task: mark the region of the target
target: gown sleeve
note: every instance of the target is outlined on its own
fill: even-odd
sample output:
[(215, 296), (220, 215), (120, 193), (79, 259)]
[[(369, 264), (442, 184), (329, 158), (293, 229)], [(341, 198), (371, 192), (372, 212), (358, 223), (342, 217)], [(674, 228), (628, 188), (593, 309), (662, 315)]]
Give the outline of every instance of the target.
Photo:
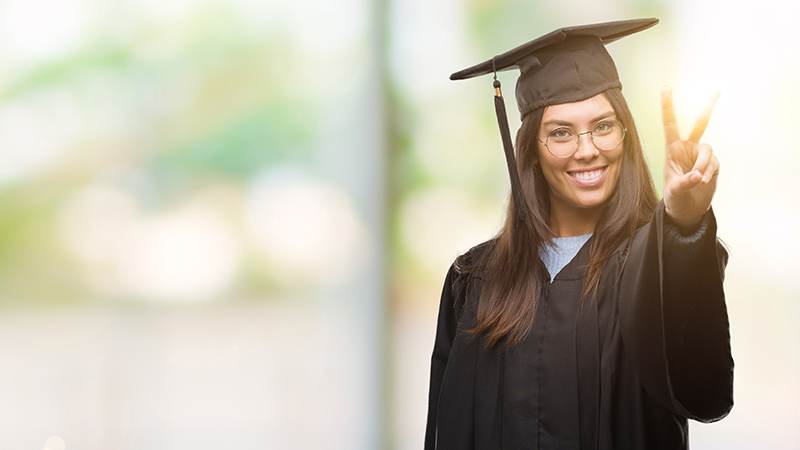
[(692, 236), (683, 236), (676, 227), (669, 224), (662, 201), (657, 207), (651, 222), (637, 232), (627, 254), (619, 291), (619, 316), (624, 345), (631, 352), (638, 376), (649, 395), (677, 415), (703, 422), (717, 421), (727, 415), (733, 404), (733, 360), (731, 355), (729, 325), (723, 289), (724, 269), (729, 256), (716, 237), (716, 222), (711, 209), (706, 213), (699, 229)]
[(457, 328), (457, 320), (463, 307), (463, 301), (457, 301), (461, 293), (461, 283), (456, 283), (459, 278), (455, 264), (450, 267), (446, 278), (442, 292), (436, 332), (431, 362), (431, 368), (428, 413), (424, 449), (429, 450), (436, 449), (436, 424), (438, 411), (439, 397), (442, 382)]

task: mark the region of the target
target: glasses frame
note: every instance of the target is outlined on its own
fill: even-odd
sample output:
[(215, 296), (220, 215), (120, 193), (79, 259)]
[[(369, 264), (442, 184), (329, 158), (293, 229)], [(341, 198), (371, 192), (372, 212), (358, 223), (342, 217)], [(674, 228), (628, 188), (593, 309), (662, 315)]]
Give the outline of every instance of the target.
[[(581, 136), (588, 134), (590, 135), (590, 141), (595, 148), (601, 151), (610, 151), (615, 149), (623, 143), (627, 132), (627, 128), (618, 119), (608, 118), (599, 121), (595, 126), (595, 127), (599, 124), (604, 122), (613, 121), (619, 124), (622, 129), (622, 136), (620, 142), (613, 147), (606, 149), (598, 147), (594, 141), (593, 130), (591, 130), (579, 133), (567, 126), (560, 126), (549, 132), (544, 142), (536, 135), (537, 140), (544, 145), (552, 156), (560, 159), (564, 159), (572, 157), (577, 152), (580, 147), (580, 140)], [(550, 149), (548, 145), (549, 138), (554, 130), (565, 128), (571, 131), (577, 136), (575, 150), (567, 156), (560, 156), (553, 153)]]

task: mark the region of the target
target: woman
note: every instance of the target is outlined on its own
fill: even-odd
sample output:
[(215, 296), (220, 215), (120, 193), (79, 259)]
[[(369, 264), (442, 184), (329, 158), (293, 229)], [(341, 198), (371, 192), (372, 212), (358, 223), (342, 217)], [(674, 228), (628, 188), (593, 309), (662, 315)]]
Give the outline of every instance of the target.
[(495, 239), (480, 245), (458, 258), (448, 273), (443, 291), (432, 361), (426, 449), (688, 449), (687, 418), (707, 422), (723, 418), (732, 406), (732, 362), (722, 281), (727, 255), (716, 239), (716, 225), (710, 206), (720, 165), (709, 146), (699, 143), (714, 105), (703, 111), (686, 140), (680, 138), (669, 88), (662, 90), (662, 108), (667, 145), (664, 200), (658, 203), (631, 114), (622, 95), (616, 70), (604, 44), (655, 25), (655, 19), (606, 23), (561, 29), (450, 77), (457, 80), (518, 66), (520, 70), (516, 93), (522, 120), (513, 157), (499, 85), (495, 80), (497, 111), (511, 176), (512, 194), (504, 227)]

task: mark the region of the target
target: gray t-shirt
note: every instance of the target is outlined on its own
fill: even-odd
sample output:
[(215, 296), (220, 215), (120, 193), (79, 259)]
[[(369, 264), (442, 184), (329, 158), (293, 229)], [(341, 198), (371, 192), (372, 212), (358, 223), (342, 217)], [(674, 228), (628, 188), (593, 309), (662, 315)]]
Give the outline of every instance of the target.
[(592, 233), (584, 235), (571, 237), (555, 238), (551, 240), (552, 245), (544, 245), (540, 251), (540, 256), (550, 274), (550, 280), (551, 284), (555, 277), (577, 254), (581, 248), (588, 240), (592, 235)]

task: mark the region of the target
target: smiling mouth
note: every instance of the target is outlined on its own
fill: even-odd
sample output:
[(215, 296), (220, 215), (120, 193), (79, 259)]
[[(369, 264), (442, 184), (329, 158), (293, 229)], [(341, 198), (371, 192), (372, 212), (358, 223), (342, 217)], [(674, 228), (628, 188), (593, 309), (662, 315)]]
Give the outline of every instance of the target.
[(578, 171), (568, 172), (570, 176), (578, 180), (585, 181), (590, 181), (595, 180), (602, 176), (606, 169), (605, 167), (587, 171)]

